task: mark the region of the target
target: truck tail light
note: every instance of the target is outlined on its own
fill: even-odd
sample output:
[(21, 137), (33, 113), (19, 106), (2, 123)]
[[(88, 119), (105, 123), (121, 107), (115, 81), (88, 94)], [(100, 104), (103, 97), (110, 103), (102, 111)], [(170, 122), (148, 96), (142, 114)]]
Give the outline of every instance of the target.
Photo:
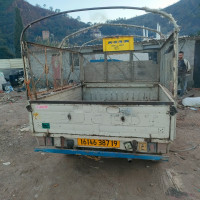
[(61, 146), (62, 148), (73, 149), (74, 147), (74, 140), (72, 139), (67, 139), (63, 137), (61, 137)]
[(162, 143), (158, 143), (157, 146), (157, 153), (165, 154), (168, 153), (168, 144)]
[(156, 153), (157, 151), (157, 144), (155, 143), (147, 143), (147, 149), (148, 153)]
[(54, 138), (50, 137), (36, 137), (36, 139), (38, 143), (39, 146), (54, 146)]
[(45, 143), (46, 141), (46, 146), (54, 146), (54, 139), (51, 137), (46, 137), (45, 140), (46, 138)]

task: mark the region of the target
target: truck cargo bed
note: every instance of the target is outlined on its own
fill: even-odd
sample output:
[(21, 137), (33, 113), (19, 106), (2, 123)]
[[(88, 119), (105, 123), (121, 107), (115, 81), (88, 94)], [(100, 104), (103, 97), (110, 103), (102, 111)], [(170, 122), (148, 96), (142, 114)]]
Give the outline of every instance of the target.
[(87, 84), (75, 86), (61, 91), (49, 93), (45, 94), (45, 93), (39, 96), (38, 100), (47, 101), (82, 101), (82, 103), (87, 102), (107, 102), (143, 102), (174, 102), (170, 95), (167, 91), (167, 89), (158, 84), (144, 83), (146, 84), (137, 83), (139, 84), (131, 83), (87, 83)]
[[(69, 135), (95, 136), (116, 137), (133, 137), (150, 138), (165, 139), (169, 140), (172, 135), (170, 136), (171, 129), (174, 129), (174, 126), (169, 126), (174, 123), (170, 114), (170, 110), (174, 103), (173, 100), (164, 88), (160, 85), (146, 84), (142, 85), (132, 84), (120, 84), (120, 88), (117, 83), (113, 84), (104, 84), (89, 84), (82, 86), (77, 86), (66, 90), (45, 96), (36, 101), (30, 101), (33, 112), (33, 128), (35, 133), (43, 133), (47, 131), (58, 136)], [(47, 129), (42, 125), (46, 123), (51, 127)]]

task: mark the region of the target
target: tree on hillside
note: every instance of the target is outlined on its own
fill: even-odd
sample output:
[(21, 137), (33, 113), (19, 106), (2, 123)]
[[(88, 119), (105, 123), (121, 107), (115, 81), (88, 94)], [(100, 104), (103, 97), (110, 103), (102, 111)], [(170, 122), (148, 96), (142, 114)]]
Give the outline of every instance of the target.
[(0, 59), (7, 59), (14, 58), (14, 56), (6, 46), (6, 42), (0, 29)]
[(59, 9), (55, 9), (55, 12), (58, 13), (62, 10)]
[(76, 19), (80, 22), (81, 20), (80, 15), (79, 17), (78, 15)]
[(18, 8), (15, 8), (15, 25), (14, 40), (15, 54), (16, 58), (20, 58), (21, 56), (20, 38), (21, 33), (23, 29), (23, 25), (21, 16), (20, 11)]
[(0, 46), (0, 53), (1, 51), (0, 55), (0, 59), (7, 59), (14, 58), (14, 56), (6, 46)]
[(40, 8), (42, 7), (38, 4), (34, 5), (39, 8)]

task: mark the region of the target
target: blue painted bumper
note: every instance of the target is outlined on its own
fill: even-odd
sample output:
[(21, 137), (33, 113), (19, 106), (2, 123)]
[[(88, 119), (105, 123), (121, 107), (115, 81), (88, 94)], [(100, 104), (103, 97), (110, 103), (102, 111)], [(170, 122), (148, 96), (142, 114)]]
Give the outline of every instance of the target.
[(118, 158), (135, 159), (147, 160), (160, 161), (168, 161), (168, 157), (166, 156), (159, 155), (143, 154), (136, 154), (128, 153), (116, 152), (100, 151), (84, 150), (80, 150), (62, 149), (57, 149), (39, 148), (35, 148), (35, 152), (55, 153), (64, 154), (77, 155), (92, 156), (107, 157)]

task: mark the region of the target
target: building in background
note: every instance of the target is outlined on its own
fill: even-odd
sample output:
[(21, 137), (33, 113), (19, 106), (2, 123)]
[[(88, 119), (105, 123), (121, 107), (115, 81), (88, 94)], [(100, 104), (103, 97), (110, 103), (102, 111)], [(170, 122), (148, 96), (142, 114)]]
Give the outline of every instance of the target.
[(102, 36), (101, 31), (97, 28), (98, 29), (93, 29), (91, 35), (92, 37), (99, 38)]
[(48, 31), (42, 31), (42, 39), (45, 40), (49, 40), (50, 34), (50, 32)]

